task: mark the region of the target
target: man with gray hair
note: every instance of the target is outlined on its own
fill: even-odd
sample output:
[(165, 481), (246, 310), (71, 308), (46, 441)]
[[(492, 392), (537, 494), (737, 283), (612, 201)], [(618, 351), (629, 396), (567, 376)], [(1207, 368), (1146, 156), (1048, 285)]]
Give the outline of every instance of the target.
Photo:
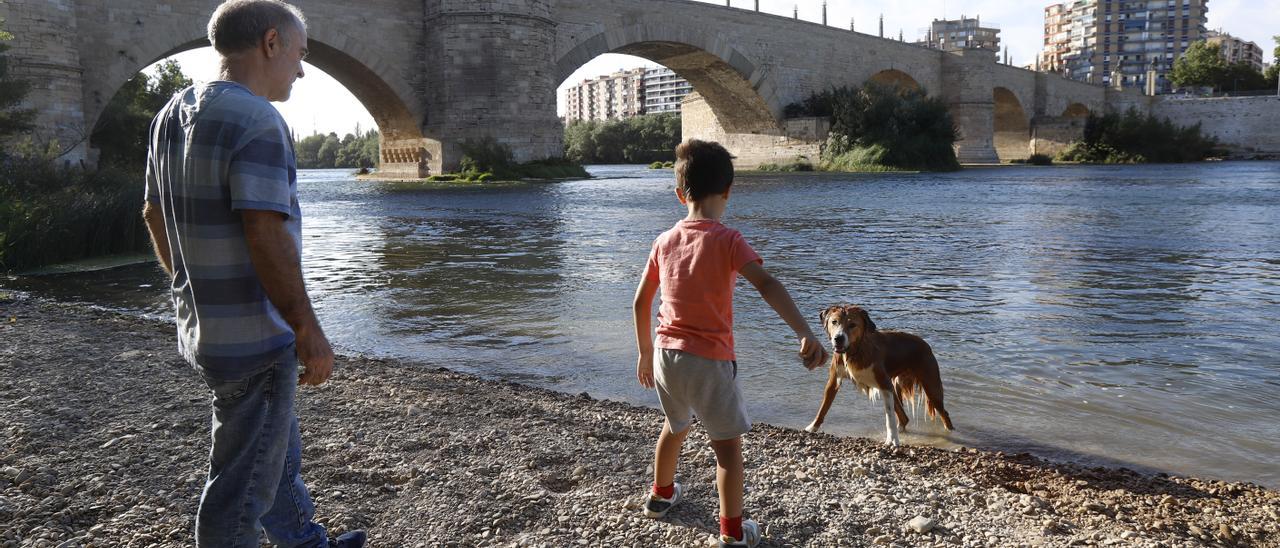
[(143, 215), (161, 265), (170, 276), (180, 351), (212, 391), (212, 442), (208, 478), (197, 510), (195, 541), (201, 547), (258, 547), (260, 527), (274, 545), (290, 547), (363, 546), (364, 531), (346, 533), (331, 543), (324, 528), (313, 520), (314, 506), (300, 475), (302, 447), (294, 401), (298, 385), (318, 385), (329, 379), (335, 358), (307, 295), (301, 270), (301, 217), (296, 188), (296, 164), (290, 130), (270, 101), (287, 101), (294, 81), (302, 76), (308, 41), (305, 19), (297, 8), (279, 0), (229, 0), (213, 11), (207, 36), (221, 58), (220, 80), (194, 85), (176, 94), (151, 123)]

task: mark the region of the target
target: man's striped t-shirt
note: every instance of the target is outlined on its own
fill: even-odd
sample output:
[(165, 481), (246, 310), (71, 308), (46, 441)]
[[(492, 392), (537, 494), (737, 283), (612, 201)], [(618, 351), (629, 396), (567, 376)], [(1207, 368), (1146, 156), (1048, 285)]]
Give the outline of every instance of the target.
[(282, 350), (294, 342), (294, 332), (270, 302), (250, 260), (239, 210), (267, 210), (281, 213), (301, 258), (301, 214), (296, 193), (296, 165), (290, 131), (275, 107), (239, 83), (220, 81), (194, 85), (175, 95), (151, 123), (145, 199), (162, 210), (173, 266), (172, 292), (181, 354), (191, 363), (213, 377), (238, 379), (270, 363)]

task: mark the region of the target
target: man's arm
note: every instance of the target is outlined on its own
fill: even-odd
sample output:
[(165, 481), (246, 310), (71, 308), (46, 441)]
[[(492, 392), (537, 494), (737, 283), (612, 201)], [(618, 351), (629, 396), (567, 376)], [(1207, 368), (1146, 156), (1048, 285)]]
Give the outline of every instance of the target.
[(637, 365), (637, 379), (641, 385), (648, 389), (654, 388), (653, 369), (652, 369), (654, 349), (651, 334), (652, 302), (658, 286), (647, 277), (647, 269), (637, 288), (633, 302), (633, 314), (636, 342), (639, 355)]
[(172, 277), (174, 272), (165, 223), (162, 212), (152, 202), (146, 202), (142, 211), (142, 215), (149, 232), (155, 255), (166, 273)]
[(810, 328), (782, 283), (768, 273), (758, 262), (752, 261), (741, 267), (740, 272), (757, 290), (766, 302), (793, 330), (801, 342), (800, 354), (806, 368), (812, 370), (827, 360), (827, 352)]
[(285, 218), (281, 213), (262, 210), (240, 210), (250, 257), (259, 279), (270, 301), (295, 332), (298, 357), (305, 370), (299, 378), (299, 384), (318, 385), (326, 381), (331, 374), (334, 362), (333, 351), (317, 319), (306, 291), (301, 269), (300, 254), (285, 226)]

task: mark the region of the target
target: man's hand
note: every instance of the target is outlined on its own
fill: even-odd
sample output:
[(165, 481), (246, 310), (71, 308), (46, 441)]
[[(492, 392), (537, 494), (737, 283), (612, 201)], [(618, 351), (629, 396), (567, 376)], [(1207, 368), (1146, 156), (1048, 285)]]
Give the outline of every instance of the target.
[(801, 348), (799, 354), (805, 367), (810, 371), (820, 366), (828, 360), (829, 355), (823, 346), (816, 339), (812, 334), (801, 337)]
[(299, 361), (303, 368), (298, 380), (300, 385), (306, 385), (317, 386), (325, 382), (331, 376), (334, 365), (334, 355), (330, 344), (322, 331), (318, 328), (303, 330), (297, 333), (296, 345)]
[(653, 373), (653, 355), (648, 356), (640, 355), (637, 364), (637, 380), (645, 389), (653, 389), (655, 385)]

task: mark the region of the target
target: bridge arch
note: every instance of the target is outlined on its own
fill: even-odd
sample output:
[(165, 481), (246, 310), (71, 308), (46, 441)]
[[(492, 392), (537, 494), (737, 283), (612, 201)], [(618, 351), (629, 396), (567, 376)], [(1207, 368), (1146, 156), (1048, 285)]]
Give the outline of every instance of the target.
[(1016, 94), (1004, 87), (994, 87), (993, 92), (994, 113), (993, 120), (994, 145), (999, 159), (1003, 161), (1027, 158), (1030, 153), (1031, 143), (1030, 120)]
[(726, 132), (743, 134), (776, 132), (780, 126), (783, 108), (772, 79), (765, 67), (749, 58), (715, 34), (697, 29), (639, 24), (601, 32), (579, 42), (556, 60), (556, 84), (562, 83), (581, 66), (600, 55), (611, 53), (635, 56), (666, 66), (688, 81), (710, 109), (717, 122)]
[(1088, 117), (1091, 113), (1090, 109), (1086, 106), (1080, 103), (1071, 103), (1064, 110), (1061, 116), (1064, 118), (1073, 119), (1083, 119)]
[[(414, 96), (406, 84), (401, 79), (384, 77), (386, 66), (357, 40), (349, 40), (343, 34), (309, 28), (309, 50), (308, 63), (330, 75), (350, 91), (376, 121), (384, 143), (399, 141), (420, 145), (424, 141), (422, 129), (423, 116), (417, 107), (418, 102), (405, 100)], [(166, 58), (186, 51), (210, 46), (205, 34), (204, 21), (188, 21), (165, 37), (157, 36), (132, 44), (110, 56), (110, 61), (101, 64), (99, 74), (85, 80), (85, 118), (86, 134), (92, 132), (107, 105), (126, 82), (144, 68)]]
[(905, 89), (914, 91), (918, 91), (924, 89), (917, 80), (907, 73), (896, 69), (886, 69), (878, 72), (871, 76), (867, 81), (873, 83), (891, 86), (900, 89)]

